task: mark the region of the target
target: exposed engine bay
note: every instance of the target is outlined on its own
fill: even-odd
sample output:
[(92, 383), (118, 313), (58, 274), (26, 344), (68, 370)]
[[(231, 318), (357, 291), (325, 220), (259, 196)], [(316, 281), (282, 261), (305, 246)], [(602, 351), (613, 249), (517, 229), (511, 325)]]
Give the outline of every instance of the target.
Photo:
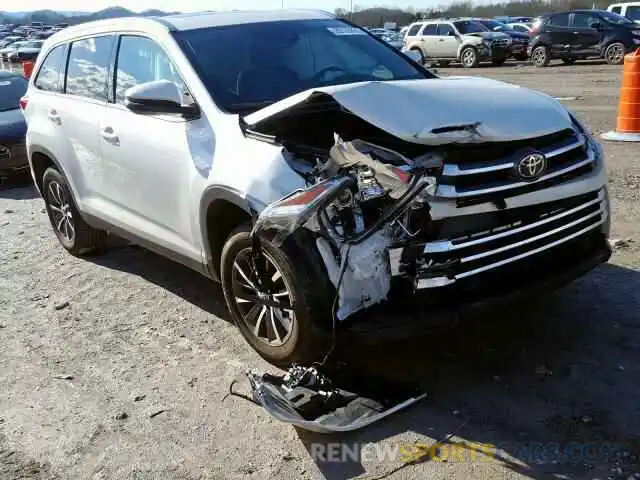
[(427, 155), (410, 159), (397, 152), (362, 140), (344, 141), (337, 134), (327, 160), (319, 161), (304, 174), (310, 186), (269, 205), (260, 215), (254, 227), (254, 233), (268, 233), (271, 241), (277, 245), (299, 228), (304, 227), (316, 233), (316, 246), (325, 264), (330, 280), (338, 291), (337, 319), (343, 320), (352, 314), (386, 299), (390, 289), (392, 272), (389, 251), (391, 247), (408, 243), (420, 233), (421, 226), (429, 217), (428, 195), (433, 195), (443, 165), (439, 156)]

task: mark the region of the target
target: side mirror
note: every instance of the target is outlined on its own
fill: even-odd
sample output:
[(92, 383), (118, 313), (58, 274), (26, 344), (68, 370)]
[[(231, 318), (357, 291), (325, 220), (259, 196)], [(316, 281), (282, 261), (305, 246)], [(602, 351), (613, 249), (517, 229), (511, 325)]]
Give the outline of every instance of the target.
[(179, 87), (173, 82), (166, 80), (158, 80), (139, 84), (126, 90), (125, 95), (125, 106), (132, 111), (138, 113), (161, 114), (180, 114), (189, 117), (193, 117), (199, 115), (199, 108), (196, 104), (188, 105), (183, 104), (182, 94)]
[(457, 34), (452, 30), (451, 29), (448, 33), (448, 36), (457, 37)]
[(418, 52), (414, 50), (403, 51), (404, 54), (415, 62), (422, 64), (422, 55)]
[(590, 23), (589, 27), (593, 29), (600, 30), (601, 26), (602, 25), (598, 22), (594, 22)]

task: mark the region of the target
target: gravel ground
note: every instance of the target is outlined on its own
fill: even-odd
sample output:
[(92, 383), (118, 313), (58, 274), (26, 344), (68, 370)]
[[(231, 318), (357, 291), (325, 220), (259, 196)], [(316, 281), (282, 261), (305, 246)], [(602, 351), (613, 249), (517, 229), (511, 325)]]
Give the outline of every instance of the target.
[[(230, 383), (248, 367), (271, 370), (242, 340), (229, 321), (218, 286), (186, 269), (139, 248), (118, 243), (104, 256), (81, 261), (65, 253), (52, 234), (41, 201), (32, 187), (3, 188), (0, 197), (0, 479), (25, 479), (394, 478), (533, 478), (626, 479), (640, 470), (636, 458), (640, 425), (640, 371), (637, 352), (640, 347), (640, 171), (635, 144), (605, 144), (614, 211), (613, 237), (619, 239), (611, 262), (538, 303), (534, 309), (511, 310), (404, 343), (372, 347), (354, 346), (349, 354), (351, 361), (384, 377), (406, 379), (430, 394), (424, 402), (368, 429), (339, 437), (326, 437), (299, 431), (270, 419), (262, 410), (237, 398), (224, 398)], [(499, 68), (482, 68), (471, 72), (542, 90), (561, 98), (599, 134), (615, 126), (620, 69), (594, 63), (541, 69), (512, 65)], [(314, 445), (340, 441), (392, 448), (401, 444), (447, 442), (438, 456), (406, 464), (399, 460), (313, 461)], [(571, 463), (522, 451), (533, 442), (564, 446), (573, 441), (591, 445), (591, 450)], [(442, 462), (452, 445), (462, 442), (486, 443), (501, 446), (487, 461), (452, 458)], [(603, 444), (614, 442), (620, 449), (616, 458), (604, 458)], [(439, 74), (470, 74), (463, 70), (445, 68)]]

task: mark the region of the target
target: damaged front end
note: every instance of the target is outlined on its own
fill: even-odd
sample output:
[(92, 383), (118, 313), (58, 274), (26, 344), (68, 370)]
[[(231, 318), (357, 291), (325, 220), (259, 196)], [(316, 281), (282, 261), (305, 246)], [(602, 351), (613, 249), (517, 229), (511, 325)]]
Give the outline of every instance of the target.
[(337, 309), (334, 313), (338, 320), (343, 320), (356, 312), (385, 300), (390, 290), (393, 270), (397, 270), (397, 259), (390, 258), (389, 253), (393, 248), (408, 242), (417, 235), (415, 217), (420, 218), (422, 222), (429, 218), (429, 196), (434, 194), (443, 165), (440, 157), (427, 155), (414, 159), (409, 159), (396, 152), (362, 140), (346, 142), (336, 135), (334, 145), (326, 162), (318, 164), (312, 173), (315, 183), (307, 189), (299, 190), (268, 206), (262, 211), (254, 225), (252, 235), (253, 239), (266, 238), (277, 247), (301, 227), (314, 233), (316, 247), (324, 262), (329, 279), (337, 291)]

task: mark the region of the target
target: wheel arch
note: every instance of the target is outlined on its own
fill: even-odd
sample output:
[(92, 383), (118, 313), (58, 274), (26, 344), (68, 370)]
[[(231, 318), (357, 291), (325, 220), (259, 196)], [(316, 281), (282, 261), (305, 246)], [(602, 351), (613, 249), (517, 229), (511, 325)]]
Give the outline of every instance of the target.
[(32, 145), (30, 148), (30, 158), (29, 158), (34, 184), (42, 196), (42, 185), (43, 175), (47, 168), (52, 167), (56, 168), (65, 178), (65, 179), (70, 186), (75, 196), (75, 187), (69, 182), (69, 178), (62, 166), (60, 161), (45, 147)]
[(207, 268), (212, 278), (216, 281), (220, 281), (220, 263), (223, 246), (230, 234), (238, 227), (244, 223), (255, 220), (261, 208), (257, 203), (242, 196), (239, 192), (228, 187), (220, 186), (211, 186), (205, 190), (201, 199), (199, 216), (203, 249)]

